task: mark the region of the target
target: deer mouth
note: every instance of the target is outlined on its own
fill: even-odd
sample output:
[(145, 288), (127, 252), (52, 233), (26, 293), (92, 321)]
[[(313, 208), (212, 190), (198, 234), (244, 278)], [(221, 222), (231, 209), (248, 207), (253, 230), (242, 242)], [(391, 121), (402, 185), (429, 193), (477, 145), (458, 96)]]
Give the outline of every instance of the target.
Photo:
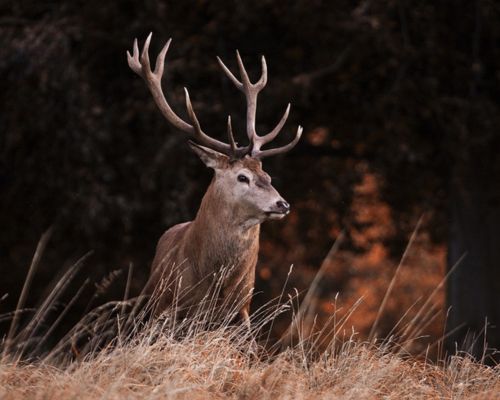
[(287, 215), (289, 213), (288, 209), (287, 211), (271, 211), (265, 212), (266, 217), (269, 219), (281, 219)]

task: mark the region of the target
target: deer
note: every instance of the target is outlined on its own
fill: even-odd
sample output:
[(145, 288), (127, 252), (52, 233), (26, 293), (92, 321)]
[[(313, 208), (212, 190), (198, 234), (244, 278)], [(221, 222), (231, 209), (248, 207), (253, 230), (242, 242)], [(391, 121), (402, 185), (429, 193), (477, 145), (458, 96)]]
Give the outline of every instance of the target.
[(294, 138), (285, 146), (261, 149), (280, 133), (289, 115), (290, 103), (277, 124), (269, 133), (259, 136), (256, 131), (257, 96), (267, 83), (267, 67), (265, 57), (261, 56), (261, 76), (255, 84), (251, 82), (238, 50), (236, 55), (240, 76), (238, 80), (218, 56), (217, 61), (225, 74), (238, 90), (244, 94), (246, 101), (246, 132), (249, 144), (241, 147), (235, 140), (230, 115), (227, 119), (227, 130), (228, 144), (205, 134), (193, 109), (188, 90), (184, 88), (186, 106), (189, 123), (174, 112), (165, 97), (161, 84), (166, 56), (172, 40), (168, 40), (157, 56), (154, 71), (150, 68), (149, 49), (152, 33), (145, 40), (141, 53), (135, 38), (132, 54), (127, 50), (128, 67), (143, 79), (161, 113), (170, 124), (187, 135), (190, 148), (206, 166), (214, 170), (213, 178), (202, 199), (194, 220), (175, 225), (165, 231), (158, 241), (148, 280), (144, 289), (145, 293), (155, 297), (156, 303), (154, 315), (158, 316), (175, 301), (177, 289), (170, 283), (175, 282), (190, 292), (183, 299), (183, 307), (189, 308), (201, 302), (210, 286), (212, 277), (224, 266), (230, 266), (229, 272), (224, 275), (220, 295), (224, 301), (237, 305), (237, 313), (245, 325), (250, 328), (250, 309), (259, 250), (260, 225), (265, 221), (283, 219), (290, 211), (290, 206), (272, 185), (270, 176), (262, 169), (262, 159), (290, 151), (299, 142), (303, 129), (299, 124)]

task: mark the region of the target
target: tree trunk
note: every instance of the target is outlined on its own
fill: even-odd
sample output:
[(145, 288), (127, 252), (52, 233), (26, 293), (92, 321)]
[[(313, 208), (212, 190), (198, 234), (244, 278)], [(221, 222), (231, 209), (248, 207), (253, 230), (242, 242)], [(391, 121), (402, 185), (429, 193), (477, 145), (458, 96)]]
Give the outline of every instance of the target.
[(495, 355), (493, 349), (500, 349), (500, 197), (500, 183), (487, 157), (471, 157), (474, 161), (465, 162), (455, 167), (451, 190), (451, 220), (448, 255), (448, 269), (452, 268), (463, 255), (463, 259), (449, 278), (447, 290), (447, 301), (450, 311), (447, 323), (447, 331), (449, 335), (446, 341), (447, 350), (453, 354), (456, 349), (470, 353), (478, 360), (485, 358), (485, 362), (491, 362), (495, 356), (498, 361), (498, 354)]

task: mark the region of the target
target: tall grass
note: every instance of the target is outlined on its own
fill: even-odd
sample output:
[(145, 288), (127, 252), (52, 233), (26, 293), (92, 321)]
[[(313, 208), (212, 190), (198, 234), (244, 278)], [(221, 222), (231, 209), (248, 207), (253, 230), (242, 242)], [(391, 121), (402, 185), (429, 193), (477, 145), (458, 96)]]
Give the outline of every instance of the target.
[[(44, 345), (53, 330), (53, 325), (44, 331), (40, 327), (45, 315), (85, 259), (80, 260), (75, 264), (33, 315), (32, 319), (19, 328), (19, 318), (36, 266), (48, 239), (44, 237), (39, 245), (8, 334), (2, 342), (2, 357), (0, 363), (0, 399), (66, 399), (73, 398), (92, 399), (175, 398), (198, 399), (214, 398), (277, 399), (335, 398), (346, 399), (375, 398), (399, 399), (412, 398), (433, 399), (437, 398), (464, 399), (500, 398), (500, 366), (489, 367), (475, 361), (465, 353), (433, 362), (425, 357), (417, 359), (404, 352), (406, 341), (415, 340), (420, 329), (414, 322), (394, 330), (405, 333), (383, 340), (359, 341), (348, 325), (348, 314), (356, 312), (355, 307), (344, 317), (337, 319), (334, 312), (329, 323), (321, 327), (315, 327), (313, 298), (314, 284), (299, 306), (298, 295), (285, 296), (285, 288), (279, 298), (252, 312), (252, 331), (235, 320), (239, 304), (221, 304), (218, 297), (225, 274), (230, 273), (230, 268), (223, 268), (213, 279), (213, 286), (196, 309), (183, 310), (183, 298), (196, 288), (182, 289), (182, 282), (173, 282), (176, 300), (158, 319), (150, 318), (156, 303), (143, 296), (129, 300), (127, 290), (123, 301), (108, 303), (91, 311), (50, 350)], [(278, 344), (269, 344), (269, 327), (280, 314), (292, 310), (290, 329)], [(61, 319), (71, 306), (71, 301), (61, 314)], [(429, 310), (423, 309), (420, 314), (428, 314)], [(161, 283), (157, 290), (166, 290)]]

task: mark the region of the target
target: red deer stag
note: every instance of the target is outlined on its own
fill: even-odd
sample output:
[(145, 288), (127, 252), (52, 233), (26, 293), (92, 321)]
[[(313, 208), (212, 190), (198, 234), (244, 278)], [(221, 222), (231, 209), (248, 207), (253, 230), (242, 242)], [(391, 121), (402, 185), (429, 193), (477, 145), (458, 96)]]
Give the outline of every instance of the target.
[[(249, 142), (247, 146), (241, 147), (236, 144), (233, 135), (229, 116), (227, 125), (228, 143), (224, 143), (209, 136), (203, 131), (193, 109), (188, 92), (185, 88), (186, 105), (190, 123), (183, 120), (172, 110), (163, 93), (161, 85), (165, 58), (171, 39), (165, 45), (157, 57), (154, 72), (151, 68), (148, 51), (151, 38), (150, 33), (140, 54), (136, 38), (133, 47), (133, 54), (127, 53), (129, 67), (144, 80), (162, 114), (171, 124), (191, 137), (189, 145), (205, 164), (216, 172), (203, 198), (195, 220), (170, 227), (159, 240), (145, 292), (156, 298), (157, 303), (155, 311), (156, 316), (173, 303), (179, 285), (190, 293), (183, 300), (183, 307), (198, 306), (210, 288), (211, 280), (223, 266), (230, 266), (230, 271), (223, 279), (220, 296), (224, 300), (238, 304), (239, 313), (246, 325), (250, 326), (249, 308), (251, 294), (254, 288), (255, 270), (258, 256), (260, 224), (269, 219), (281, 219), (290, 212), (290, 206), (271, 184), (270, 176), (262, 170), (261, 159), (286, 152), (293, 148), (301, 137), (302, 127), (298, 127), (295, 139), (283, 147), (262, 150), (263, 146), (273, 140), (281, 130), (288, 116), (290, 104), (275, 129), (260, 137), (255, 128), (257, 96), (267, 83), (267, 68), (265, 58), (261, 58), (262, 72), (260, 79), (255, 83), (251, 83), (238, 51), (237, 58), (241, 80), (240, 82), (218, 57), (221, 68), (237, 88), (244, 93), (247, 105), (246, 128)], [(157, 292), (160, 283), (164, 290)]]

